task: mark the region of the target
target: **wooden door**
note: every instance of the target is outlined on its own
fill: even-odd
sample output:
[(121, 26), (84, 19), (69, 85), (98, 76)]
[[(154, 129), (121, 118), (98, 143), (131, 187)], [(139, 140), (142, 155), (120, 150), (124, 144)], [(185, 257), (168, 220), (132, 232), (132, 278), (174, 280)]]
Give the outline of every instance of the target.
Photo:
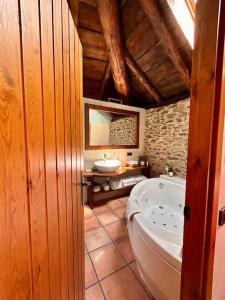
[(82, 48), (66, 0), (2, 0), (0, 4), (0, 24), (1, 28), (0, 49), (0, 296), (0, 300), (29, 299), (66, 299), (84, 299), (84, 289), (83, 210), (81, 190), (81, 174), (83, 157), (82, 148)]
[(217, 186), (218, 190), (217, 198), (215, 202), (213, 213), (213, 218), (214, 224), (211, 237), (213, 245), (213, 251), (215, 250), (213, 266), (212, 289), (212, 300), (221, 300), (225, 299), (225, 291), (224, 287), (225, 279), (225, 264), (224, 260), (225, 246), (225, 225), (218, 225), (218, 218), (219, 210), (225, 208), (225, 49), (224, 45), (225, 41), (225, 20), (224, 16), (225, 10), (225, 4), (224, 0), (221, 4), (221, 11), (223, 15), (220, 20), (220, 37), (219, 46), (221, 53), (223, 50), (223, 58), (221, 54), (221, 58), (219, 62), (219, 67), (223, 67), (222, 72), (221, 95), (221, 102), (219, 120), (219, 129), (218, 127), (219, 137), (217, 147), (218, 156), (217, 164), (219, 172), (217, 180), (218, 180)]
[[(218, 0), (213, 1), (209, 0), (198, 0), (196, 10), (196, 22), (195, 45), (193, 60), (191, 99), (190, 128), (188, 158), (187, 189), (186, 194), (186, 216), (184, 232), (184, 243), (182, 273), (181, 295), (181, 299), (192, 299), (199, 300), (211, 299), (220, 300), (225, 299), (224, 287), (225, 273), (224, 252), (225, 254), (224, 241), (224, 229), (218, 227), (218, 217), (219, 207), (224, 204), (222, 198), (224, 194), (225, 180), (224, 173), (225, 169), (224, 160), (225, 133), (224, 129), (225, 111), (225, 92), (224, 87), (225, 83), (224, 70), (224, 45), (225, 25), (224, 21), (225, 7), (225, 2)], [(216, 242), (216, 259), (214, 265), (215, 246)], [(221, 204), (218, 206), (219, 199)]]

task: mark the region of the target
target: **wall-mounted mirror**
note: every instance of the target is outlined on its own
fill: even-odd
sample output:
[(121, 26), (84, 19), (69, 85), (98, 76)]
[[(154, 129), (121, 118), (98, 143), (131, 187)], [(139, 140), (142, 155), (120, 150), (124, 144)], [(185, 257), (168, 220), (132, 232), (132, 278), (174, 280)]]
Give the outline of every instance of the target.
[(139, 112), (129, 111), (120, 109), (101, 106), (89, 104), (85, 104), (85, 148), (90, 150), (93, 149), (111, 149), (134, 148), (139, 148), (139, 118), (140, 120)]

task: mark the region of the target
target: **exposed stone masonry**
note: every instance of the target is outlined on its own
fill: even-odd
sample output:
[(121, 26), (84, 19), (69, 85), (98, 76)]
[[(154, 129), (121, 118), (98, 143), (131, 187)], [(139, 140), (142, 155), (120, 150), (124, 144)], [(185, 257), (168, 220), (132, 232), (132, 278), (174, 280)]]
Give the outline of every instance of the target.
[(109, 144), (112, 145), (135, 145), (136, 143), (136, 129), (137, 131), (136, 124), (136, 117), (131, 116), (133, 117), (128, 117), (119, 119), (115, 121), (111, 122), (110, 127), (109, 140)]
[(185, 178), (186, 176), (187, 153), (188, 141), (189, 120), (190, 100), (186, 99), (177, 103), (158, 108), (150, 109), (146, 111), (145, 131), (144, 150), (145, 154), (149, 156), (149, 161), (153, 164), (152, 171), (153, 176), (157, 176), (165, 172), (165, 168), (166, 164), (173, 168), (177, 176)]

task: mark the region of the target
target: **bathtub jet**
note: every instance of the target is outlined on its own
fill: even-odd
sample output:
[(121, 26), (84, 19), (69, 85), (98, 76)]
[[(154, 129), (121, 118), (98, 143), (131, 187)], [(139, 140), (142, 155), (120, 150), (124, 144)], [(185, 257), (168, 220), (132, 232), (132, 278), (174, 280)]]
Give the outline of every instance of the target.
[(182, 259), (183, 229), (184, 220), (183, 211), (185, 200), (185, 193), (186, 181), (175, 177), (173, 178), (163, 175), (159, 178), (153, 178), (144, 181), (135, 186), (131, 193), (128, 203), (127, 209), (128, 227), (129, 235), (134, 254), (136, 258), (139, 272), (146, 286), (154, 297), (158, 300), (180, 300), (180, 294), (181, 269)]

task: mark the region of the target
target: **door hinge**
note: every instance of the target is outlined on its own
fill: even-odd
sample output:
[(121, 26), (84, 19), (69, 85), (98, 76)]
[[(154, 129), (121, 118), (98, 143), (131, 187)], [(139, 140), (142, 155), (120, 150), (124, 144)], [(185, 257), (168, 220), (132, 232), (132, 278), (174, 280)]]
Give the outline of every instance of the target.
[(221, 226), (225, 224), (225, 207), (221, 208), (219, 211), (219, 215), (218, 224)]
[(189, 205), (185, 205), (184, 208), (184, 217), (186, 221), (190, 221), (191, 219), (191, 207)]

